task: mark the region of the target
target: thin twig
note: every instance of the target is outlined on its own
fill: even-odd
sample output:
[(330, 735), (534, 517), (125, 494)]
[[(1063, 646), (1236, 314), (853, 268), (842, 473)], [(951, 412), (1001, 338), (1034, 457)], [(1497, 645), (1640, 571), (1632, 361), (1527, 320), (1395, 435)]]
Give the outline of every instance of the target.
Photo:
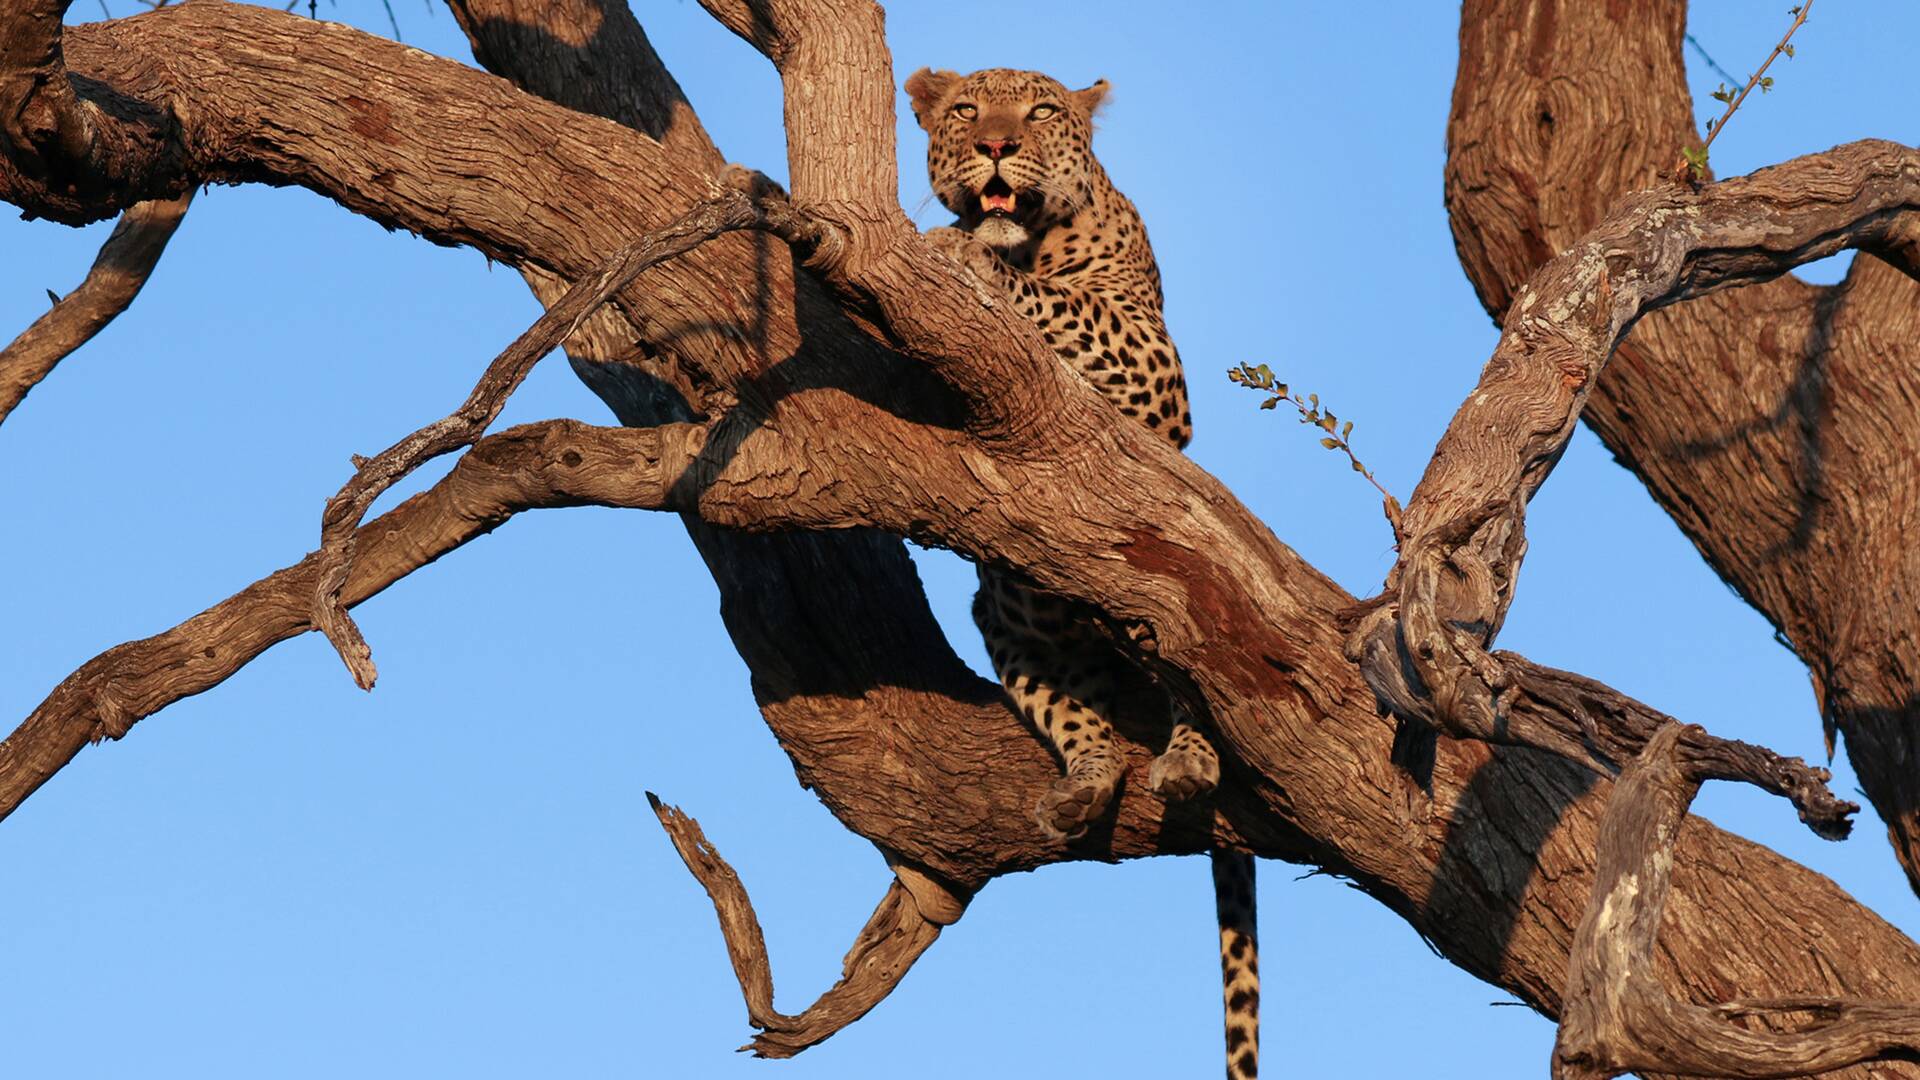
[(1318, 428), (1327, 433), (1320, 441), (1323, 447), (1345, 453), (1354, 472), (1360, 473), (1381, 495), (1383, 512), (1393, 530), (1397, 546), (1401, 536), (1401, 505), (1395, 496), (1379, 482), (1371, 470), (1363, 464), (1354, 452), (1349, 441), (1354, 425), (1350, 419), (1342, 425), (1336, 415), (1322, 407), (1317, 394), (1309, 394), (1305, 400), (1293, 393), (1287, 384), (1276, 379), (1266, 364), (1255, 366), (1244, 363), (1228, 371), (1230, 382), (1270, 394), (1269, 398), (1261, 403), (1260, 409), (1273, 409), (1283, 402), (1291, 404), (1299, 413), (1301, 422)]
[(1783, 53), (1791, 55), (1790, 38), (1806, 22), (1813, 0), (1804, 0), (1800, 5), (1791, 9), (1795, 19), (1781, 39), (1741, 90), (1728, 104), (1727, 109), (1717, 121), (1708, 121), (1707, 137), (1698, 151), (1684, 151), (1680, 170), (1683, 175), (1698, 175), (1704, 170), (1711, 145), (1756, 85), (1762, 85), (1764, 75), (1773, 61)]

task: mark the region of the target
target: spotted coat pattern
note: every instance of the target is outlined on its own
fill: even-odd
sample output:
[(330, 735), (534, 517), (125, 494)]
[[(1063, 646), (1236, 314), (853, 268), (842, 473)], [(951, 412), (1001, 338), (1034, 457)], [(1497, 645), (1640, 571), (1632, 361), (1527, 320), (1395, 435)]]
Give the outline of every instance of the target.
[[(1149, 426), (1183, 449), (1191, 437), (1191, 420), (1179, 357), (1165, 329), (1160, 277), (1143, 224), (1132, 203), (1114, 187), (1091, 151), (1094, 112), (1109, 89), (1104, 80), (1076, 92), (1039, 73), (994, 68), (966, 75), (922, 69), (905, 84), (917, 119), (929, 135), (928, 169), (934, 194), (958, 217), (954, 227), (930, 230), (926, 238), (1011, 301), (1057, 354), (1129, 418)], [(1062, 758), (1064, 772), (1037, 801), (1036, 819), (1047, 834), (1068, 841), (1080, 838), (1109, 812), (1126, 770), (1108, 717), (1125, 659), (1086, 607), (1046, 595), (1010, 575), (982, 568), (974, 610), (997, 675), (1017, 708)], [(1258, 984), (1251, 857), (1215, 852), (1214, 866), (1227, 1018), (1227, 1076), (1249, 1080), (1257, 1074)], [(1219, 755), (1190, 718), (1169, 700), (1172, 725), (1166, 749), (1152, 763), (1148, 788), (1167, 800), (1187, 800), (1209, 793), (1219, 781)]]

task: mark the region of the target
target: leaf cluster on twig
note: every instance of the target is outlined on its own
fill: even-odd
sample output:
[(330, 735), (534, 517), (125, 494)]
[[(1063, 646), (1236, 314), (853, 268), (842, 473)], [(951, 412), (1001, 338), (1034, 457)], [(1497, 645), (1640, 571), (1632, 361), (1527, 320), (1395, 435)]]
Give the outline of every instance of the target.
[(1355, 454), (1349, 440), (1355, 425), (1352, 420), (1341, 421), (1331, 410), (1323, 407), (1316, 393), (1309, 393), (1304, 399), (1296, 395), (1286, 383), (1278, 381), (1267, 364), (1253, 365), (1244, 363), (1228, 371), (1228, 379), (1236, 384), (1270, 395), (1258, 406), (1264, 410), (1274, 409), (1283, 402), (1293, 405), (1299, 413), (1300, 422), (1319, 428), (1326, 433), (1319, 441), (1324, 448), (1340, 452), (1346, 456), (1353, 471), (1360, 473), (1383, 497), (1383, 512), (1394, 532), (1397, 545), (1401, 535), (1401, 505), (1394, 495), (1385, 488)]
[(1710, 146), (1741, 104), (1756, 86), (1764, 93), (1770, 92), (1774, 79), (1765, 75), (1772, 62), (1782, 54), (1791, 59), (1795, 54), (1790, 39), (1806, 20), (1813, 0), (1806, 1), (1788, 10), (1794, 19), (1785, 34), (1742, 89), (1731, 91), (1723, 81), (1710, 96), (1715, 100), (1727, 104), (1726, 110), (1717, 120), (1709, 119), (1706, 124), (1707, 138), (1700, 147), (1683, 147), (1681, 151), (1683, 159), (1682, 167), (1688, 179), (1697, 181), (1706, 174)]

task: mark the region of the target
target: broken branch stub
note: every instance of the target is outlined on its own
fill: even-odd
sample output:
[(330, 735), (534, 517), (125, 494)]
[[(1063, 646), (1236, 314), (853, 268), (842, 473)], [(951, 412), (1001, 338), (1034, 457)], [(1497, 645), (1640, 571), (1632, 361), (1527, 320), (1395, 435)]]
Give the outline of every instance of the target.
[(710, 843), (696, 821), (648, 791), (647, 799), (686, 866), (710, 896), (752, 1024), (762, 1032), (743, 1048), (760, 1057), (787, 1058), (817, 1044), (860, 1018), (886, 997), (939, 936), (942, 924), (926, 917), (908, 886), (900, 877), (893, 881), (846, 955), (841, 978), (801, 1014), (787, 1015), (774, 1008), (770, 961), (755, 911), (738, 875)]

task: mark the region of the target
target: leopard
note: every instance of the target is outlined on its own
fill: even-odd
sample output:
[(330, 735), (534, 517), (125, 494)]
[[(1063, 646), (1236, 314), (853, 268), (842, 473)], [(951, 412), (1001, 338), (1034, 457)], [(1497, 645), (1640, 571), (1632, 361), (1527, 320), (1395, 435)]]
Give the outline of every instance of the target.
[[(1096, 115), (1111, 89), (1104, 78), (1079, 91), (1039, 72), (994, 68), (966, 74), (921, 68), (904, 83), (915, 117), (928, 136), (928, 172), (933, 195), (957, 217), (953, 225), (928, 230), (926, 242), (951, 257), (1037, 329), (1046, 346), (1130, 421), (1144, 425), (1184, 451), (1192, 436), (1192, 421), (1181, 359), (1165, 325), (1162, 281), (1145, 226), (1134, 204), (1116, 188), (1091, 149)], [(1043, 832), (1058, 842), (1078, 842), (1109, 813), (1127, 772), (1110, 717), (1129, 660), (1094, 608), (1045, 593), (1015, 574), (981, 565), (973, 612), (997, 677), (1015, 708), (1059, 757), (1063, 773), (1038, 797), (1034, 816)], [(1220, 935), (1229, 1080), (1250, 1080), (1257, 1075), (1259, 987), (1252, 856), (1216, 849), (1211, 858)], [(1169, 803), (1194, 800), (1213, 792), (1221, 777), (1220, 755), (1192, 717), (1162, 690), (1170, 733), (1149, 771), (1148, 789)]]

